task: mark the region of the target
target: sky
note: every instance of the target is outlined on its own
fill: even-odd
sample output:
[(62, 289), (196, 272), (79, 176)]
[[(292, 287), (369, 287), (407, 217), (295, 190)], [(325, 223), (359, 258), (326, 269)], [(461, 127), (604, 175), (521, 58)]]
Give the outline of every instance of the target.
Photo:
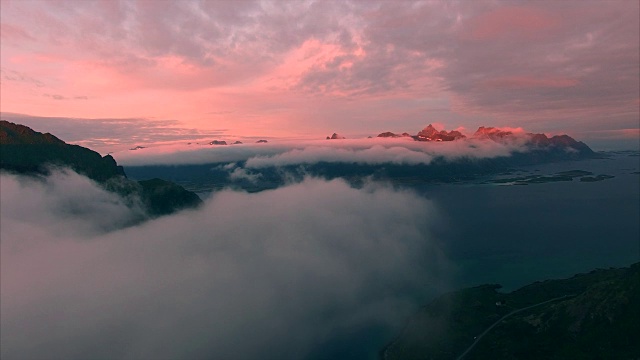
[(2, 118), (59, 135), (64, 140), (99, 146), (136, 145), (191, 139), (280, 138), (321, 139), (336, 132), (349, 137), (362, 137), (387, 131), (416, 133), (430, 123), (446, 129), (459, 129), (469, 134), (482, 125), (520, 127), (528, 131), (555, 134), (567, 133), (590, 144), (639, 145), (640, 139), (640, 7), (638, 1), (384, 1), (55, 1), (1, 0), (1, 105)]

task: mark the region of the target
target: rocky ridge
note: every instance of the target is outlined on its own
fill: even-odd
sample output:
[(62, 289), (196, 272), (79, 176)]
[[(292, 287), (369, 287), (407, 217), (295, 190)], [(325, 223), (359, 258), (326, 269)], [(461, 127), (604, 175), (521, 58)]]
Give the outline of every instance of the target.
[(141, 201), (149, 216), (154, 217), (169, 214), (182, 209), (197, 207), (202, 203), (201, 199), (195, 194), (176, 184), (159, 179), (138, 182), (127, 178), (122, 166), (118, 166), (114, 158), (110, 155), (102, 156), (97, 152), (81, 146), (68, 144), (49, 133), (43, 134), (25, 126), (1, 120), (0, 125), (0, 170), (23, 175), (38, 176), (47, 176), (53, 167), (68, 168), (93, 180), (107, 190), (129, 199), (135, 198)]

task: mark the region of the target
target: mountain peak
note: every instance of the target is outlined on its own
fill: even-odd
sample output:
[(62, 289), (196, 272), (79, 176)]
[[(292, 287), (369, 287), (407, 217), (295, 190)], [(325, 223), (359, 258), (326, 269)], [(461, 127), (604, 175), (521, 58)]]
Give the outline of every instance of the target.
[(400, 137), (403, 135), (399, 135), (392, 132), (384, 132), (379, 134), (378, 133), (377, 137), (391, 138), (395, 138)]
[(494, 140), (500, 140), (506, 137), (514, 135), (512, 131), (504, 129), (493, 127), (487, 127), (481, 126), (473, 135), (474, 138), (488, 138)]
[(429, 125), (419, 132), (418, 133), (418, 137), (431, 138), (435, 135), (439, 133), (432, 125), (433, 124), (429, 124)]
[(458, 131), (453, 130), (448, 132), (445, 130), (439, 131), (435, 129), (431, 123), (426, 127), (420, 131), (414, 139), (421, 141), (451, 141), (467, 137)]

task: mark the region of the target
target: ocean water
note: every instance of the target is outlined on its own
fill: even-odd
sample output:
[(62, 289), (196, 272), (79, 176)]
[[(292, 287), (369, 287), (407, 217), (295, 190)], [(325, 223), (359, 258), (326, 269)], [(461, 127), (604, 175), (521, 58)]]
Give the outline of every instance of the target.
[(640, 177), (639, 173), (640, 159), (635, 153), (608, 153), (610, 158), (547, 164), (520, 168), (520, 172), (510, 177), (534, 174), (551, 175), (563, 171), (582, 170), (616, 177), (596, 182), (567, 181), (536, 184), (503, 186), (493, 184), (441, 185), (425, 186), (420, 189), (421, 193), (435, 202), (446, 220), (438, 234), (447, 255), (454, 265), (452, 287), (461, 287), (486, 283), (498, 283), (503, 285), (505, 290), (512, 290), (534, 281), (564, 277), (598, 268), (627, 266), (640, 260)]

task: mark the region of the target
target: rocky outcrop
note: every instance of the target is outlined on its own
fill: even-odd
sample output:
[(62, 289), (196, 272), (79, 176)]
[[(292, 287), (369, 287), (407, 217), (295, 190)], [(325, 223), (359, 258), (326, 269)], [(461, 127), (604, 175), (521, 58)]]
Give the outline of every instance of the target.
[(388, 138), (395, 138), (402, 137), (402, 135), (399, 135), (392, 132), (384, 132), (379, 134), (378, 133), (377, 137)]
[(413, 136), (406, 132), (401, 133), (403, 134), (398, 134), (391, 132), (384, 132), (379, 134), (378, 133), (377, 137), (388, 138), (394, 138), (407, 137), (411, 137)]
[(226, 141), (218, 140), (214, 140), (210, 142), (209, 141), (209, 145), (227, 145), (227, 142)]
[(436, 135), (437, 134), (439, 134), (439, 131), (434, 128), (430, 123), (429, 125), (422, 130), (418, 132), (417, 136), (420, 137), (430, 139)]
[(452, 131), (448, 132), (445, 130), (439, 131), (434, 128), (430, 123), (429, 125), (419, 132), (414, 139), (420, 141), (453, 141), (467, 137), (458, 131)]
[(507, 130), (503, 130), (499, 128), (491, 127), (485, 127), (483, 126), (478, 128), (478, 130), (474, 133), (473, 138), (486, 139), (490, 139), (495, 141), (499, 141), (508, 137), (514, 136), (514, 132)]

